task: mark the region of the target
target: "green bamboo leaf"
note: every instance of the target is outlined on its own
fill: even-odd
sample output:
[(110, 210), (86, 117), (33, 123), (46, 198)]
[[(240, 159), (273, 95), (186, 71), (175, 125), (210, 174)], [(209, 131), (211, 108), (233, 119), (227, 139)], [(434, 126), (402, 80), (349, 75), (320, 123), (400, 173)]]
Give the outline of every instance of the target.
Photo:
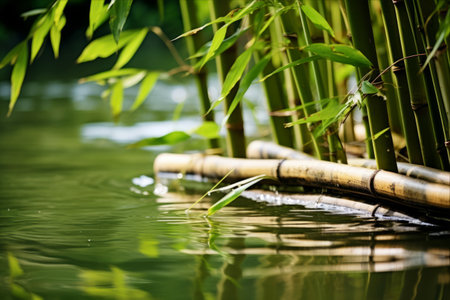
[(374, 135), (373, 135), (372, 139), (375, 140), (376, 140), (385, 133), (391, 129), (388, 127), (380, 131)]
[(339, 114), (346, 105), (347, 104), (340, 104), (336, 101), (334, 101), (329, 103), (326, 107), (319, 111), (310, 115), (310, 116), (302, 118), (296, 121), (288, 123), (285, 124), (286, 127), (292, 127), (293, 125), (311, 123), (317, 122), (330, 119), (334, 119), (335, 117), (339, 115)]
[(20, 93), (23, 82), (25, 75), (28, 63), (28, 50), (27, 41), (23, 41), (25, 42), (20, 43), (20, 49), (18, 49), (18, 55), (13, 68), (11, 76), (11, 93), (10, 97), (9, 110), (7, 115), (10, 116)]
[(228, 23), (230, 24), (241, 19), (250, 14), (256, 10), (262, 8), (262, 7), (267, 5), (265, 1), (255, 0), (253, 0), (253, 1), (243, 8), (238, 11), (238, 13), (233, 15), (231, 19)]
[(142, 29), (128, 42), (128, 43), (123, 49), (116, 63), (113, 67), (113, 69), (119, 69), (127, 63), (128, 63), (131, 58), (133, 57), (137, 50), (140, 46), (145, 38), (147, 34), (149, 29), (146, 27)]
[(121, 80), (122, 78), (124, 88), (128, 88), (133, 86), (137, 84), (146, 76), (147, 72), (148, 71), (142, 71), (135, 74), (130, 75), (122, 77)]
[(134, 75), (145, 70), (141, 69), (131, 68), (125, 68), (127, 69), (112, 70), (99, 73), (80, 79), (79, 83), (83, 83), (91, 81), (100, 81), (111, 78), (115, 78), (120, 77)]
[(245, 74), (240, 83), (239, 88), (232, 102), (222, 123), (225, 124), (237, 106), (238, 106), (246, 92), (252, 83), (264, 69), (270, 60), (272, 55), (273, 54), (269, 53), (263, 58), (259, 61)]
[(160, 137), (147, 138), (139, 141), (128, 146), (128, 148), (135, 148), (147, 146), (168, 145), (172, 145), (188, 140), (190, 137), (190, 135), (183, 131), (174, 131)]
[(89, 26), (86, 32), (86, 36), (90, 39), (91, 39), (94, 32), (107, 18), (108, 16), (108, 6), (104, 4), (104, 0), (91, 0), (90, 6), (89, 19)]
[(379, 92), (379, 90), (372, 84), (369, 81), (365, 80), (367, 81), (363, 81), (361, 87), (361, 92), (366, 95), (369, 94), (375, 94)]
[(219, 210), (229, 204), (241, 195), (244, 191), (257, 183), (262, 180), (271, 178), (271, 177), (264, 175), (257, 175), (259, 176), (252, 177), (250, 181), (247, 179), (245, 184), (231, 191), (212, 206), (208, 209), (208, 211), (207, 215), (210, 216), (214, 214)]
[(115, 53), (127, 44), (131, 40), (137, 35), (139, 34), (139, 30), (131, 30), (127, 31), (123, 31), (121, 34), (121, 38), (118, 44), (115, 41), (112, 34), (107, 35), (99, 38), (93, 41), (87, 45), (80, 56), (77, 60), (77, 64), (78, 63), (86, 62), (94, 60), (99, 57), (104, 58), (108, 57)]
[(325, 106), (331, 102), (329, 101), (335, 101), (339, 99), (339, 97), (332, 97), (334, 98), (329, 98), (321, 99), (317, 101), (313, 101), (297, 106), (280, 110), (273, 112), (271, 112), (271, 115), (276, 116), (282, 116), (291, 115), (290, 111), (291, 112), (303, 110), (304, 108), (308, 108), (312, 106), (316, 106), (318, 105), (321, 107)]
[(7, 65), (9, 64), (13, 64), (15, 63), (20, 52), (23, 46), (23, 42), (18, 44), (14, 47), (14, 48), (10, 50), (2, 60), (0, 63), (0, 69), (1, 69)]
[(371, 67), (371, 62), (358, 50), (346, 45), (336, 44), (331, 44), (331, 45), (320, 43), (314, 43), (304, 48), (305, 50), (309, 50), (315, 54), (327, 59), (337, 62), (348, 64), (359, 67)]
[(439, 29), (436, 35), (436, 42), (432, 49), (428, 55), (426, 60), (423, 66), (421, 67), (420, 72), (424, 72), (423, 71), (427, 66), (433, 57), (435, 57), (436, 52), (437, 52), (441, 45), (448, 36), (450, 33), (450, 10), (448, 10), (444, 21), (440, 23)]
[(262, 78), (260, 81), (261, 82), (274, 75), (275, 74), (285, 70), (286, 69), (294, 67), (302, 64), (311, 62), (317, 60), (321, 58), (319, 55), (314, 55), (312, 56), (311, 56), (299, 59), (288, 64), (278, 68), (271, 73)]
[(66, 19), (63, 15), (57, 24), (53, 24), (50, 31), (50, 37), (51, 43), (55, 58), (58, 58), (59, 54), (59, 50), (61, 37), (61, 31), (65, 25), (66, 23)]
[(68, 0), (57, 0), (53, 6), (53, 22), (56, 24), (58, 24), (63, 14), (64, 9), (68, 2)]
[(144, 78), (142, 82), (137, 96), (131, 108), (132, 111), (136, 110), (146, 99), (149, 94), (153, 88), (158, 78), (160, 73), (158, 72), (149, 72)]
[(21, 17), (25, 19), (27, 19), (29, 17), (43, 14), (47, 12), (47, 9), (45, 8), (41, 8), (39, 9), (34, 9), (21, 14)]
[(193, 134), (194, 133), (208, 139), (211, 139), (220, 137), (220, 129), (219, 125), (212, 121), (205, 121), (200, 126), (193, 130)]
[(125, 23), (131, 7), (132, 0), (112, 0), (109, 6), (110, 16), (110, 20), (109, 22), (111, 31), (113, 35), (115, 42), (117, 43), (119, 42), (119, 38)]
[(232, 13), (230, 12), (227, 16), (221, 17), (218, 18), (213, 21), (212, 21), (201, 26), (202, 27), (195, 28), (184, 33), (171, 40), (172, 42), (184, 37), (193, 35), (204, 29), (209, 26), (213, 24), (229, 21), (231, 18), (228, 16)]
[(212, 58), (215, 52), (220, 46), (224, 40), (226, 35), (228, 25), (224, 25), (218, 30), (216, 32), (211, 43), (211, 46), (208, 51), (204, 60), (200, 66), (199, 69), (201, 69), (208, 60)]
[(46, 14), (39, 19), (34, 27), (34, 30), (32, 34), (31, 54), (31, 58), (30, 63), (33, 62), (34, 59), (38, 53), (41, 48), (42, 45), (45, 38), (49, 32), (51, 27), (53, 24), (53, 19), (51, 15), (52, 14)]
[(110, 100), (110, 104), (114, 118), (117, 119), (121, 112), (122, 112), (123, 96), (123, 84), (122, 80), (118, 80), (112, 85), (111, 90)]
[(318, 28), (326, 31), (333, 37), (335, 37), (335, 34), (333, 30), (324, 17), (312, 7), (308, 5), (302, 4), (301, 9), (308, 19)]

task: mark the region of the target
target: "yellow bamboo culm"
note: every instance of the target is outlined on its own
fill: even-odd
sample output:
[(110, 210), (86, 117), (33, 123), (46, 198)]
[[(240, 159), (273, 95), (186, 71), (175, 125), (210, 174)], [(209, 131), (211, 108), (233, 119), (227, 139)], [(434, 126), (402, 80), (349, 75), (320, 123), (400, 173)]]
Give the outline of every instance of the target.
[[(284, 147), (271, 142), (259, 141), (253, 141), (247, 148), (247, 158), (256, 158), (263, 159), (261, 158), (278, 159), (294, 159), (298, 160), (315, 159), (315, 158), (306, 154), (287, 147)], [(429, 182), (447, 185), (450, 185), (450, 172), (448, 172), (424, 166), (407, 163), (398, 162), (397, 165), (399, 174), (402, 174), (406, 176), (424, 180)], [(376, 161), (372, 159), (363, 159), (356, 158), (352, 159), (348, 159), (348, 165), (373, 169), (377, 169)]]

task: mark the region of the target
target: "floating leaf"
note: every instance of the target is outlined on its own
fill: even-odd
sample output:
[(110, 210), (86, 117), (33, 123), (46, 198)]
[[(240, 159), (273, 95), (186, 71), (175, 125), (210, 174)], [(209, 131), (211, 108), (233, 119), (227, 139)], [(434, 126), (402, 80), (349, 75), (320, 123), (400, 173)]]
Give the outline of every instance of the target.
[(335, 37), (335, 34), (333, 30), (324, 17), (312, 7), (308, 5), (302, 4), (301, 9), (308, 19), (318, 28), (326, 31), (333, 37)]
[(111, 78), (115, 78), (119, 77), (128, 76), (136, 74), (145, 70), (141, 69), (129, 68), (125, 68), (127, 69), (112, 70), (99, 73), (80, 79), (80, 83), (83, 83), (91, 81), (100, 81)]
[(211, 139), (220, 137), (220, 133), (219, 135), (220, 128), (217, 123), (216, 123), (212, 121), (205, 121), (200, 126), (196, 128), (193, 132), (194, 133), (208, 139)]
[(8, 116), (11, 114), (15, 104), (18, 98), (22, 86), (26, 71), (28, 63), (28, 50), (27, 41), (23, 41), (25, 42), (19, 43), (20, 47), (18, 50), (18, 54), (17, 59), (13, 68), (11, 76), (11, 91), (9, 107)]
[(320, 59), (321, 57), (317, 55), (312, 55), (314, 56), (305, 57), (292, 62), (279, 68), (278, 68), (271, 73), (262, 78), (260, 81), (261, 82), (274, 75), (275, 74), (285, 70), (286, 69), (294, 67), (302, 64), (307, 63)]
[(138, 32), (128, 43), (123, 49), (116, 63), (113, 68), (114, 69), (119, 69), (127, 63), (128, 63), (142, 43), (145, 38), (147, 34), (149, 29), (145, 27)]
[(369, 67), (373, 64), (358, 50), (346, 45), (336, 44), (331, 44), (331, 45), (320, 43), (315, 43), (305, 47), (305, 50), (309, 50), (315, 54), (327, 59), (337, 62), (348, 64), (359, 67)]
[(113, 0), (109, 6), (110, 16), (110, 20), (109, 22), (111, 31), (114, 37), (114, 39), (118, 44), (119, 38), (127, 18), (130, 8), (131, 8), (132, 0)]
[(144, 78), (141, 84), (138, 94), (131, 108), (132, 111), (136, 110), (145, 100), (151, 91), (155, 84), (158, 78), (160, 73), (158, 72), (149, 72)]
[(159, 246), (159, 241), (155, 239), (144, 239), (146, 240), (141, 240), (139, 246), (139, 252), (151, 258), (155, 258), (159, 257), (159, 251), (158, 244)]
[(9, 270), (11, 278), (15, 278), (20, 276), (24, 273), (17, 259), (12, 253), (8, 252), (8, 256)]
[(191, 136), (185, 132), (181, 131), (174, 131), (160, 137), (146, 138), (128, 146), (128, 148), (134, 148), (148, 146), (167, 145), (171, 145), (188, 140)]
[(120, 42), (119, 40), (118, 45), (111, 34), (101, 37), (93, 41), (87, 45), (80, 56), (77, 60), (77, 64), (78, 63), (86, 62), (94, 60), (99, 57), (104, 58), (108, 57), (115, 53), (127, 44), (131, 40), (137, 35), (139, 34), (140, 30), (130, 30), (122, 32)]
[(375, 94), (379, 92), (379, 90), (372, 84), (368, 81), (367, 80), (362, 82), (361, 90), (363, 94), (367, 95), (368, 94)]
[(110, 104), (114, 118), (118, 117), (122, 111), (123, 97), (123, 81), (119, 80), (113, 84), (111, 88)]
[(267, 54), (264, 58), (257, 62), (243, 77), (240, 83), (239, 88), (231, 104), (223, 121), (223, 124), (225, 124), (237, 106), (238, 106), (246, 92), (252, 83), (264, 69), (270, 60), (271, 58), (271, 54)]
[(207, 215), (210, 216), (214, 214), (219, 210), (229, 204), (241, 195), (244, 191), (257, 183), (262, 180), (271, 178), (271, 177), (264, 175), (259, 175), (245, 180), (246, 183), (241, 186), (230, 192), (208, 209), (208, 211)]
[(51, 28), (50, 33), (50, 37), (51, 43), (55, 58), (58, 58), (59, 54), (59, 50), (61, 37), (61, 31), (65, 25), (66, 23), (66, 19), (63, 15), (58, 23), (53, 25)]
[(51, 15), (52, 14), (46, 14), (38, 20), (35, 26), (34, 25), (34, 30), (32, 34), (31, 55), (31, 57), (30, 64), (34, 59), (38, 53), (41, 48), (42, 45), (45, 38), (49, 32), (51, 27), (53, 24), (53, 19)]
[(104, 0), (91, 0), (90, 6), (89, 19), (89, 26), (86, 32), (86, 36), (90, 39), (91, 39), (94, 32), (104, 21), (106, 21), (108, 14), (108, 6), (104, 4)]

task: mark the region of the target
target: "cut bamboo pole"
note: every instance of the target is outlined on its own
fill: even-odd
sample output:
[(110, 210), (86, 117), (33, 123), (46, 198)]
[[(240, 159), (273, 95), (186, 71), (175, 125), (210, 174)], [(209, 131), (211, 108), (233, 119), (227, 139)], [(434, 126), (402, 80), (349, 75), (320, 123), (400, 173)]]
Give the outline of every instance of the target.
[(407, 177), (399, 174), (382, 170), (375, 170), (316, 160), (299, 161), (295, 160), (249, 159), (239, 159), (214, 156), (207, 156), (199, 154), (166, 154), (159, 154), (154, 163), (154, 170), (156, 175), (163, 172), (189, 174), (197, 174), (205, 177), (222, 178), (229, 173), (227, 180), (239, 180), (263, 174), (276, 178), (284, 184), (313, 186), (378, 197), (403, 205), (426, 208), (446, 215), (450, 210), (450, 186), (432, 183)]
[[(285, 147), (280, 146), (270, 142), (258, 141), (254, 141), (247, 146), (247, 157), (255, 159), (284, 159), (307, 160), (311, 160), (315, 158), (313, 157), (301, 152)], [(432, 183), (450, 185), (450, 172), (447, 172), (436, 169), (408, 163), (401, 163), (397, 163), (399, 174), (418, 179), (425, 180)], [(376, 161), (369, 159), (348, 159), (348, 164), (352, 166), (368, 168), (373, 169), (377, 169)]]

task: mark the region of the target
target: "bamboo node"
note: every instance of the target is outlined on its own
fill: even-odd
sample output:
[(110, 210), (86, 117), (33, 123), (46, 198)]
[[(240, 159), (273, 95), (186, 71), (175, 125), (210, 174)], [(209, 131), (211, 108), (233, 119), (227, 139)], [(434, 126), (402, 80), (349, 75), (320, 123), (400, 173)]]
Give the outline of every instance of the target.
[(450, 140), (444, 142), (445, 148), (449, 148), (450, 150)]
[(413, 103), (412, 102), (411, 107), (413, 111), (417, 111), (428, 106), (428, 103), (424, 102), (426, 103)]
[(371, 213), (372, 218), (373, 217), (375, 217), (376, 212), (381, 206), (381, 204), (377, 204), (377, 206), (376, 204)]
[(376, 175), (382, 170), (380, 169), (376, 170), (371, 174), (371, 175), (368, 181), (368, 188), (370, 192), (372, 195), (376, 195), (376, 192), (374, 186), (374, 182)]
[(399, 65), (401, 64), (397, 65), (396, 65), (392, 67), (392, 72), (394, 73), (401, 72), (405, 71), (405, 67), (404, 64)]
[(277, 167), (276, 171), (276, 175), (278, 180), (281, 180), (281, 172), (280, 174), (281, 165), (287, 160), (285, 159), (281, 159), (278, 164)]
[(242, 130), (243, 128), (243, 124), (241, 123), (226, 123), (225, 126), (228, 130)]

